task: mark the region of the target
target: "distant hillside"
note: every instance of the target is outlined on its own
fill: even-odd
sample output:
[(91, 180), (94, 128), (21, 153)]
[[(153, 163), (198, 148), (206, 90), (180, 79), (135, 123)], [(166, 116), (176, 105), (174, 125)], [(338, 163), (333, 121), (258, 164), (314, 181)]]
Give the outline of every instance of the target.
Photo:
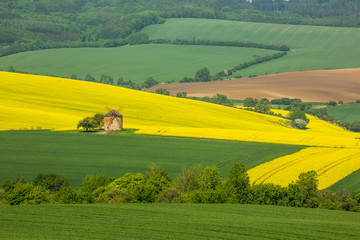
[(0, 47), (0, 56), (12, 54), (17, 52), (53, 48), (76, 47), (108, 47), (126, 44), (128, 36), (151, 24), (158, 24), (169, 18), (202, 18), (257, 22), (315, 25), (360, 27), (359, 10), (359, 1), (315, 1), (311, 0), (293, 1), (280, 0), (274, 1), (265, 1), (229, 0), (225, 1), (207, 0), (140, 0), (136, 1), (130, 0), (108, 0), (104, 1), (84, 0), (69, 0), (65, 1), (47, 0), (36, 1), (20, 0), (2, 0), (0, 4)]
[[(341, 120), (345, 122), (360, 121), (360, 104), (358, 103), (355, 103), (351, 104), (347, 104), (334, 106), (330, 106), (326, 108), (327, 114), (339, 120)], [(360, 94), (359, 94), (357, 99), (355, 99), (360, 101)]]
[[(298, 98), (308, 102), (322, 102), (337, 101), (341, 100), (345, 102), (355, 101), (360, 98), (360, 69), (344, 69), (342, 70), (331, 70), (309, 71), (275, 74), (250, 78), (226, 80), (225, 81), (194, 83), (189, 83), (167, 84), (152, 87), (146, 91), (153, 91), (159, 87), (167, 89), (173, 95), (183, 91), (187, 92), (188, 96), (202, 97), (207, 96), (211, 97), (217, 93), (223, 94), (232, 99), (238, 99), (242, 100), (247, 97), (251, 97), (260, 99), (265, 97), (270, 99), (287, 97), (290, 98)], [(341, 109), (345, 110), (346, 107), (341, 106), (328, 109), (329, 115), (341, 115)], [(355, 108), (350, 114), (357, 114)]]
[(204, 19), (172, 19), (163, 24), (146, 27), (143, 31), (149, 35), (151, 39), (165, 38), (168, 39), (208, 39), (212, 40), (254, 42), (265, 44), (273, 44), (277, 45), (285, 44), (290, 47), (291, 51), (284, 57), (247, 68), (234, 73), (234, 76), (240, 76), (244, 77), (296, 71), (333, 69), (354, 68), (360, 67), (360, 40), (360, 29), (356, 28), (343, 28), (276, 24), (241, 22)]
[(77, 78), (85, 79), (87, 74), (91, 74), (98, 82), (103, 74), (111, 76), (113, 80), (111, 84), (116, 85), (120, 76), (125, 81), (131, 80), (136, 83), (144, 82), (148, 77), (152, 77), (159, 82), (174, 81), (178, 82), (185, 77), (194, 77), (197, 70), (203, 67), (208, 67), (212, 75), (225, 69), (229, 69), (242, 62), (253, 60), (253, 55), (264, 56), (276, 53), (277, 51), (262, 49), (232, 47), (214, 46), (186, 46), (162, 44), (146, 44), (142, 45), (125, 46), (114, 48), (91, 48), (51, 49), (14, 54), (0, 58), (0, 67), (4, 70), (12, 67), (17, 71), (21, 71), (34, 74), (49, 75), (70, 78), (71, 75), (75, 74)]

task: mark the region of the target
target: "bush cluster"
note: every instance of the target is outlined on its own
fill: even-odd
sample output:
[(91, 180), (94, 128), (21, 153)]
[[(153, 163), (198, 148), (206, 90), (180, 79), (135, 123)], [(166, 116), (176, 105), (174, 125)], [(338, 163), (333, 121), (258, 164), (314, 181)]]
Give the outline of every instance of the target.
[(107, 178), (102, 174), (86, 176), (80, 188), (76, 189), (70, 186), (68, 178), (54, 174), (40, 174), (31, 182), (27, 182), (22, 178), (3, 182), (0, 187), (0, 203), (12, 205), (27, 204), (43, 204), (60, 203), (64, 204), (107, 203), (228, 203), (254, 204), (333, 209), (351, 211), (360, 211), (360, 190), (350, 195), (346, 192), (335, 193), (328, 191), (318, 191), (318, 181), (316, 172), (312, 171), (300, 174), (297, 180), (284, 187), (272, 184), (251, 184), (244, 166), (240, 163), (235, 163), (230, 169), (224, 181), (220, 170), (214, 166), (203, 167), (197, 164), (189, 167), (183, 167), (178, 177), (173, 180), (165, 170), (154, 164), (150, 166), (145, 174), (139, 173), (134, 174), (128, 173), (119, 178)]
[(76, 74), (73, 74), (69, 77), (72, 79), (82, 80), (92, 82), (96, 82), (110, 85), (114, 85), (133, 89), (140, 90), (145, 88), (149, 88), (155, 85), (159, 84), (159, 82), (158, 82), (151, 77), (147, 77), (145, 81), (141, 83), (137, 83), (133, 82), (130, 78), (128, 81), (124, 81), (123, 77), (119, 77), (117, 81), (111, 76), (106, 74), (102, 74), (98, 80), (90, 74), (87, 74), (84, 79), (79, 78)]
[(97, 114), (96, 114), (91, 117), (87, 117), (83, 119), (78, 122), (77, 129), (82, 128), (86, 131), (92, 130), (96, 128), (101, 129), (104, 127), (104, 115), (99, 113)]
[[(228, 99), (226, 95), (220, 94), (218, 93), (212, 97), (189, 97), (187, 98), (201, 101), (208, 102), (212, 103), (227, 106), (232, 107), (235, 105), (231, 102), (232, 101)], [(186, 97), (186, 92), (182, 92), (177, 94), (177, 97), (182, 97), (185, 95)]]

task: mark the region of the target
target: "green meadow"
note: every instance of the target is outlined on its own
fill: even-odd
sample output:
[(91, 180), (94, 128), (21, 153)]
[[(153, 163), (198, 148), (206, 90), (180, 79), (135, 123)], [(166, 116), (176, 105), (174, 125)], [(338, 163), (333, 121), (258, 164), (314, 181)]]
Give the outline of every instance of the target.
[(345, 122), (360, 121), (360, 104), (343, 104), (345, 105), (330, 106), (326, 108), (327, 114), (339, 120), (341, 120)]
[(6, 239), (131, 239), (258, 239), (356, 239), (360, 236), (360, 214), (356, 213), (314, 209), (253, 205), (193, 204), (100, 204), (88, 205), (49, 205), (0, 207), (0, 219), (1, 223), (0, 236)]
[(254, 55), (267, 56), (275, 53), (277, 51), (249, 48), (210, 46), (189, 46), (148, 44), (148, 45), (131, 45), (113, 48), (85, 48), (63, 49), (51, 49), (45, 50), (24, 52), (0, 58), (0, 69), (7, 70), (11, 65), (17, 70), (34, 74), (58, 76), (68, 78), (73, 74), (84, 79), (87, 74), (92, 74), (98, 81), (102, 73), (112, 76), (116, 84), (119, 77), (123, 77), (125, 81), (130, 79), (134, 82), (144, 82), (147, 77), (152, 77), (159, 82), (171, 81), (173, 80), (178, 81), (186, 77), (194, 77), (197, 70), (203, 67), (208, 67), (211, 74), (215, 74), (226, 69), (229, 69), (243, 62), (252, 60)]
[(0, 135), (0, 182), (18, 177), (25, 177), (28, 181), (32, 180), (40, 173), (46, 174), (54, 173), (69, 177), (72, 186), (79, 186), (86, 175), (103, 173), (108, 177), (120, 177), (127, 173), (145, 173), (148, 166), (154, 163), (166, 170), (173, 177), (177, 177), (182, 167), (197, 164), (208, 166), (214, 165), (219, 167), (225, 177), (229, 168), (236, 162), (242, 162), (248, 169), (278, 157), (299, 151), (301, 147), (296, 146), (269, 144), (198, 139), (146, 136), (129, 134), (121, 135), (110, 135), (69, 133), (40, 131), (2, 131)]
[(355, 68), (360, 67), (360, 28), (329, 27), (281, 24), (258, 23), (203, 19), (170, 19), (164, 24), (149, 26), (143, 30), (153, 39), (163, 38), (170, 39), (193, 39), (191, 38), (230, 41), (245, 41), (267, 44), (273, 44), (277, 45), (286, 44), (293, 50), (285, 57), (268, 62), (253, 66), (240, 72), (242, 76), (271, 74), (274, 73), (310, 70), (335, 69), (346, 68)]

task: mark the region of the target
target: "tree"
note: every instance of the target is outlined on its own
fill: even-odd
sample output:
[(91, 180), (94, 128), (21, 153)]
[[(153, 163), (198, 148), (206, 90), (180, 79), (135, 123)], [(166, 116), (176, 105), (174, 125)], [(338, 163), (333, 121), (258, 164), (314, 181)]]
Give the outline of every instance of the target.
[(256, 105), (255, 110), (262, 113), (268, 113), (270, 110), (270, 103), (268, 99), (266, 98), (262, 98)]
[(175, 184), (178, 189), (183, 192), (187, 192), (195, 190), (199, 188), (199, 179), (202, 169), (201, 171), (202, 167), (200, 164), (195, 164), (189, 167), (184, 167), (182, 168), (179, 176), (176, 180)]
[(257, 99), (253, 99), (252, 97), (249, 97), (245, 98), (245, 99), (243, 103), (243, 106), (246, 107), (255, 107), (258, 101)]
[(140, 44), (145, 44), (150, 42), (148, 34), (147, 34), (143, 32), (138, 32), (131, 34), (127, 39), (129, 44), (131, 45)]
[(72, 79), (77, 80), (78, 78), (76, 74), (72, 74), (70, 77), (70, 79)]
[(198, 70), (197, 71), (195, 75), (195, 81), (200, 82), (204, 82), (211, 81), (211, 76), (208, 68), (207, 67), (203, 67)]
[(182, 92), (178, 92), (176, 95), (176, 97), (185, 98), (186, 98), (187, 94), (187, 92), (183, 91)]
[(212, 97), (210, 101), (213, 103), (227, 106), (233, 106), (233, 104), (225, 95), (217, 93), (217, 94)]
[(100, 82), (99, 80), (100, 83), (109, 84), (113, 85), (114, 83), (114, 81), (112, 77), (108, 75), (104, 74), (102, 74), (100, 78)]
[(288, 190), (289, 205), (291, 206), (308, 207), (313, 208), (318, 206), (318, 201), (317, 197), (318, 191), (318, 184), (317, 173), (314, 171), (307, 171), (309, 172), (305, 172), (301, 173), (295, 183), (294, 182), (290, 184), (289, 183)]
[(155, 81), (152, 77), (148, 77), (144, 83), (143, 82), (143, 87), (145, 88), (149, 88), (158, 84), (160, 82)]
[(70, 185), (70, 182), (68, 178), (57, 174), (38, 174), (38, 176), (33, 180), (33, 184), (36, 186), (41, 186), (48, 190), (52, 191), (50, 192), (59, 191), (61, 187), (68, 186)]
[(168, 90), (167, 90), (163, 88), (159, 88), (155, 90), (155, 93), (164, 95), (168, 95), (169, 97), (170, 93)]
[(138, 185), (134, 194), (136, 199), (138, 202), (147, 203), (153, 202), (157, 200), (159, 196), (160, 193), (170, 186), (172, 180), (168, 173), (155, 164), (152, 164), (149, 168), (145, 175), (145, 180), (142, 184)]
[(329, 101), (331, 102), (327, 103), (327, 106), (337, 106), (337, 103), (334, 101)]
[(80, 190), (83, 192), (91, 194), (93, 191), (100, 187), (105, 185), (107, 182), (107, 178), (102, 174), (99, 174), (95, 175), (87, 175), (83, 181)]
[(352, 122), (347, 124), (347, 128), (352, 131), (356, 132), (360, 132), (360, 121), (354, 121)]
[(8, 68), (8, 72), (15, 72), (15, 70), (13, 66), (9, 66)]
[(309, 120), (306, 116), (305, 112), (299, 109), (296, 109), (290, 113), (289, 116), (289, 120), (290, 118), (293, 122), (296, 119), (301, 119), (307, 122), (308, 124)]
[(228, 196), (228, 202), (246, 203), (249, 195), (250, 183), (249, 177), (247, 173), (243, 164), (239, 163), (235, 163), (229, 170), (227, 177), (224, 183), (224, 185), (225, 191)]
[(104, 126), (104, 114), (96, 113), (98, 114), (95, 114), (92, 118), (96, 123), (97, 124), (99, 129), (102, 129)]
[(291, 126), (295, 128), (301, 129), (305, 129), (308, 123), (305, 120), (301, 119), (296, 119), (292, 121)]
[(97, 80), (89, 74), (88, 73), (85, 77), (84, 81), (85, 79), (85, 81), (94, 82)]
[(219, 169), (215, 166), (209, 166), (211, 167), (207, 167), (201, 171), (201, 173), (199, 177), (199, 181), (200, 189), (204, 190), (208, 190), (210, 189), (214, 190), (217, 186), (219, 182), (221, 179), (221, 173)]
[(82, 120), (80, 120), (77, 126), (78, 130), (81, 127), (85, 129), (85, 131), (89, 132), (89, 129), (94, 129), (98, 127), (97, 122), (91, 117), (87, 117)]

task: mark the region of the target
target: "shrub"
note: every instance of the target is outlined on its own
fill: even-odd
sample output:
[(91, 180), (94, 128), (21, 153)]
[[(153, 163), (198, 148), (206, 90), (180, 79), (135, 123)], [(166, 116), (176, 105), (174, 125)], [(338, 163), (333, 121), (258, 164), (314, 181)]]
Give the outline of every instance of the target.
[(70, 184), (70, 182), (68, 178), (60, 175), (54, 174), (38, 174), (38, 176), (34, 179), (33, 184), (36, 186), (41, 186), (48, 190), (53, 191), (51, 192), (58, 191), (64, 186), (69, 186)]
[(307, 123), (305, 120), (301, 119), (296, 119), (292, 121), (291, 126), (295, 128), (302, 129), (306, 129)]
[(150, 42), (148, 34), (147, 34), (143, 32), (138, 32), (131, 34), (127, 39), (129, 44), (131, 45), (140, 44), (146, 44)]
[(306, 116), (305, 112), (299, 109), (296, 109), (289, 114), (289, 119), (293, 120), (294, 121), (296, 119), (301, 119), (307, 122), (308, 124), (309, 120)]
[(91, 117), (87, 117), (82, 120), (80, 120), (77, 126), (77, 128), (80, 128), (81, 127), (85, 129), (85, 131), (89, 131), (89, 129), (94, 129), (98, 127), (98, 125), (96, 121), (92, 118)]
[(155, 93), (169, 96), (170, 94), (171, 93), (167, 90), (163, 88), (159, 88), (155, 90)]
[(256, 99), (250, 98), (252, 97), (249, 97), (245, 98), (245, 99), (243, 103), (243, 106), (246, 107), (255, 107), (258, 102), (258, 100)]
[(331, 102), (327, 103), (327, 106), (335, 106), (338, 104), (334, 101), (329, 101)]
[(187, 94), (187, 92), (183, 91), (182, 92), (178, 92), (176, 95), (176, 97), (185, 98), (186, 98)]

